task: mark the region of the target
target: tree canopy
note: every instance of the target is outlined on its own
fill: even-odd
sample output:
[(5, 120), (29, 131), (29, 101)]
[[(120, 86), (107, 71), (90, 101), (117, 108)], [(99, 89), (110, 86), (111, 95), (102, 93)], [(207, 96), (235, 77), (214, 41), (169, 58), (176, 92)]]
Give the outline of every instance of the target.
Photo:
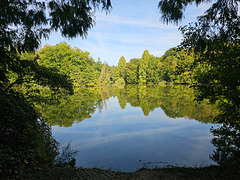
[(36, 84), (43, 86), (57, 89), (62, 88), (69, 90), (69, 92), (73, 92), (72, 85), (68, 75), (61, 73), (55, 68), (39, 65), (38, 60), (39, 56), (32, 54), (27, 54), (39, 48), (42, 38), (47, 38), (52, 31), (59, 31), (63, 37), (73, 38), (77, 36), (86, 37), (88, 30), (94, 26), (94, 9), (101, 9), (108, 12), (111, 8), (111, 4), (110, 0), (49, 0), (45, 1), (39, 0), (1, 0), (0, 5), (0, 99), (0, 124), (1, 146), (0, 151), (2, 163), (1, 164), (1, 178), (14, 179), (19, 177), (19, 174), (25, 169), (40, 166), (44, 166), (53, 165), (56, 153), (56, 146), (57, 144), (51, 135), (51, 131), (49, 127), (37, 112), (32, 102), (24, 95), (23, 90), (30, 90), (27, 88), (16, 88), (16, 85)]
[(21, 62), (16, 54), (23, 52), (36, 50), (40, 45), (42, 38), (47, 38), (51, 31), (60, 31), (63, 36), (71, 38), (78, 36), (86, 37), (88, 31), (94, 24), (94, 17), (93, 13), (95, 9), (100, 7), (104, 10), (109, 11), (111, 7), (111, 3), (110, 0), (71, 0), (63, 1), (51, 0), (47, 1), (29, 0), (2, 0), (0, 8), (0, 25), (1, 23), (0, 32), (0, 54), (1, 58), (0, 63), (0, 87), (2, 88), (8, 81), (7, 72), (12, 71), (19, 72), (19, 67)]
[[(198, 17), (198, 21), (179, 28), (181, 29), (183, 36), (183, 40), (180, 47), (187, 49), (187, 50), (194, 49), (195, 54), (194, 63), (195, 67), (200, 64), (206, 67), (205, 70), (200, 73), (196, 77), (198, 84), (194, 87), (199, 90), (199, 99), (209, 98), (212, 101), (220, 100), (222, 109), (221, 119), (228, 123), (231, 122), (239, 125), (240, 121), (239, 119), (240, 97), (240, 77), (239, 79), (240, 67), (239, 59), (240, 57), (239, 51), (240, 35), (240, 21), (239, 8), (240, 0), (217, 0), (212, 2), (210, 8), (206, 10), (204, 14)], [(183, 17), (182, 13), (184, 9), (188, 4), (193, 2), (200, 3), (207, 2), (207, 0), (186, 0), (162, 0), (159, 4), (160, 9), (161, 9), (163, 21), (168, 22), (175, 22), (175, 23)], [(173, 5), (173, 9), (169, 4)], [(167, 4), (167, 2), (171, 3)]]
[(73, 48), (65, 42), (63, 42), (53, 46), (47, 45), (38, 52), (39, 58), (38, 60), (39, 64), (45, 67), (50, 68), (55, 68), (61, 73), (70, 77), (74, 85), (74, 86), (89, 85), (93, 86), (98, 84), (98, 79), (100, 75), (100, 72), (102, 68), (102, 63), (97, 62), (91, 57), (89, 52), (85, 51), (80, 50), (82, 49), (77, 48)]

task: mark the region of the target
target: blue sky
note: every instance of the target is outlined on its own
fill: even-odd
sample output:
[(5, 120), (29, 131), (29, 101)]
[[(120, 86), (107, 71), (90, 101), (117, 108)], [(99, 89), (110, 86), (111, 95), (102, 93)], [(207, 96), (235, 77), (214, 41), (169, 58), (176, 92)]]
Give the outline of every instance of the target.
[(210, 4), (203, 4), (197, 7), (195, 4), (188, 6), (184, 14), (185, 18), (176, 26), (172, 24), (167, 25), (162, 23), (160, 18), (161, 14), (159, 13), (158, 4), (159, 0), (112, 0), (113, 9), (106, 16), (106, 12), (96, 11), (95, 16), (96, 25), (89, 31), (86, 39), (79, 37), (72, 39), (64, 38), (57, 32), (51, 34), (49, 39), (42, 41), (42, 48), (45, 44), (54, 45), (60, 42), (65, 41), (73, 47), (77, 47), (84, 51), (88, 51), (92, 57), (96, 60), (100, 57), (102, 62), (106, 61), (110, 65), (117, 65), (118, 62), (121, 56), (125, 57), (127, 62), (133, 58), (141, 58), (144, 50), (149, 50), (150, 54), (159, 57), (163, 55), (165, 51), (180, 44), (182, 36), (177, 27), (196, 21), (196, 17), (202, 14)]

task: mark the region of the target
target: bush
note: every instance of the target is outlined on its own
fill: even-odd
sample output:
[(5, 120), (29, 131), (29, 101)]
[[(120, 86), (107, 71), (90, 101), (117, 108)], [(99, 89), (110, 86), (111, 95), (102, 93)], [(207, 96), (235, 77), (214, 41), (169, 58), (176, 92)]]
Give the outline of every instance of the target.
[(115, 83), (116, 86), (125, 86), (125, 80), (123, 78), (119, 78)]

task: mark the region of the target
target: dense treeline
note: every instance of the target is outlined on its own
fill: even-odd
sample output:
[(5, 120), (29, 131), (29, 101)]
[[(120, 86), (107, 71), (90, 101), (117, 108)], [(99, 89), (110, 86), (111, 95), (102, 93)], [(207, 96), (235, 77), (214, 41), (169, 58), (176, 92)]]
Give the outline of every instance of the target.
[[(194, 84), (199, 83), (204, 84), (210, 79), (211, 74), (217, 74), (213, 77), (220, 77), (219, 73), (223, 74), (221, 67), (226, 66), (225, 64), (220, 65), (218, 70), (212, 69), (216, 67), (210, 65), (211, 63), (208, 58), (210, 56), (216, 55), (215, 51), (204, 53), (205, 62), (209, 61), (209, 63), (197, 62), (196, 60), (200, 59), (200, 56), (195, 53), (193, 48), (189, 50), (177, 48), (172, 48), (166, 51), (164, 55), (160, 57), (156, 57), (152, 55), (146, 49), (141, 58), (134, 58), (127, 62), (123, 55), (120, 59), (117, 66), (110, 66), (106, 63), (102, 63), (100, 60), (96, 61), (91, 57), (89, 52), (81, 50), (77, 48), (73, 48), (65, 42), (63, 42), (53, 46), (47, 45), (35, 54), (36, 55), (26, 53), (21, 55), (22, 59), (28, 59), (34, 61), (35, 58), (39, 65), (45, 68), (51, 69), (61, 74), (65, 78), (70, 78), (74, 86), (92, 86), (112, 84), (120, 85), (123, 84), (163, 84), (167, 83), (186, 84)], [(233, 45), (227, 44), (225, 45), (229, 53), (238, 48), (237, 44)], [(227, 75), (236, 78), (238, 76), (233, 74), (237, 70), (227, 74)], [(237, 57), (230, 62), (234, 62), (230, 66), (236, 66)], [(214, 56), (209, 59), (219, 61), (224, 57), (219, 57), (217, 60)], [(226, 76), (223, 76), (222, 78), (226, 83)], [(234, 67), (228, 67), (229, 69)], [(208, 82), (209, 85), (212, 82)]]
[(74, 86), (94, 86), (106, 84), (111, 84), (115, 82), (119, 77), (119, 73), (116, 67), (107, 65), (109, 64), (103, 63), (99, 60), (95, 61), (90, 55), (90, 53), (86, 51), (82, 51), (81, 49), (77, 48), (73, 48), (65, 42), (62, 42), (53, 46), (47, 45), (35, 54), (39, 55), (38, 56), (38, 63), (44, 67), (56, 69), (58, 72), (69, 77), (72, 81)]
[(123, 77), (126, 83), (131, 84), (153, 84), (151, 83), (157, 84), (162, 83), (160, 84), (167, 83), (184, 83), (191, 84), (197, 82), (193, 79), (204, 69), (202, 66), (197, 66), (194, 70), (192, 69), (195, 56), (193, 52), (189, 52), (183, 49), (173, 48), (167, 50), (162, 57), (157, 57), (150, 55), (146, 49), (140, 59), (135, 58), (130, 60), (130, 62), (126, 63), (124, 76)]
[(103, 64), (100, 60), (96, 61), (91, 57), (89, 52), (83, 51), (77, 48), (73, 48), (65, 42), (63, 42), (53, 46), (47, 45), (38, 52), (37, 52), (39, 64), (45, 67), (55, 69), (64, 75), (69, 76), (75, 86), (94, 86), (108, 84), (147, 84), (152, 83), (156, 84), (161, 83), (188, 83), (190, 84), (195, 82), (194, 78), (197, 74), (197, 73), (202, 71), (203, 67), (195, 68), (193, 72), (191, 69), (194, 61), (194, 52), (190, 53), (183, 49), (172, 48), (165, 52), (165, 54), (161, 57), (156, 57), (150, 54), (148, 50), (145, 50), (141, 59), (133, 58), (127, 63), (123, 55), (120, 59), (117, 66), (110, 66), (105, 63)]

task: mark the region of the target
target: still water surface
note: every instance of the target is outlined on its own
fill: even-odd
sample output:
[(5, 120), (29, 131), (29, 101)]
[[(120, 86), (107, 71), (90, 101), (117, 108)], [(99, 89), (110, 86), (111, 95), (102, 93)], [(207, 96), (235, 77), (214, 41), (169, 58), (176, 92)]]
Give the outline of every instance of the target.
[[(78, 167), (97, 167), (105, 169), (109, 169), (125, 171), (134, 171), (144, 166), (150, 167), (161, 167), (169, 165), (190, 166), (202, 166), (216, 164), (208, 158), (215, 148), (211, 143), (213, 136), (210, 132), (210, 128), (219, 125), (208, 123), (211, 119), (214, 113), (208, 111), (213, 109), (207, 104), (199, 107), (189, 100), (194, 99), (191, 94), (192, 90), (187, 90), (188, 87), (154, 87), (156, 88), (144, 87), (145, 92), (142, 96), (143, 91), (136, 86), (135, 87), (120, 89), (114, 89), (114, 93), (103, 90), (95, 91), (100, 94), (101, 100), (96, 103), (91, 107), (95, 111), (89, 111), (87, 118), (80, 118), (76, 115), (76, 121), (67, 127), (57, 124), (51, 123), (53, 135), (56, 139), (64, 144), (71, 142), (71, 148), (79, 151), (76, 157)], [(77, 110), (80, 115), (83, 110), (82, 106)], [(85, 90), (83, 94), (87, 94), (89, 90)], [(84, 104), (84, 99), (78, 103)], [(77, 100), (79, 95), (72, 99)], [(195, 116), (197, 120), (191, 118)], [(89, 102), (90, 98), (85, 100)], [(92, 93), (89, 97), (93, 97)], [(154, 106), (151, 102), (155, 102)]]

